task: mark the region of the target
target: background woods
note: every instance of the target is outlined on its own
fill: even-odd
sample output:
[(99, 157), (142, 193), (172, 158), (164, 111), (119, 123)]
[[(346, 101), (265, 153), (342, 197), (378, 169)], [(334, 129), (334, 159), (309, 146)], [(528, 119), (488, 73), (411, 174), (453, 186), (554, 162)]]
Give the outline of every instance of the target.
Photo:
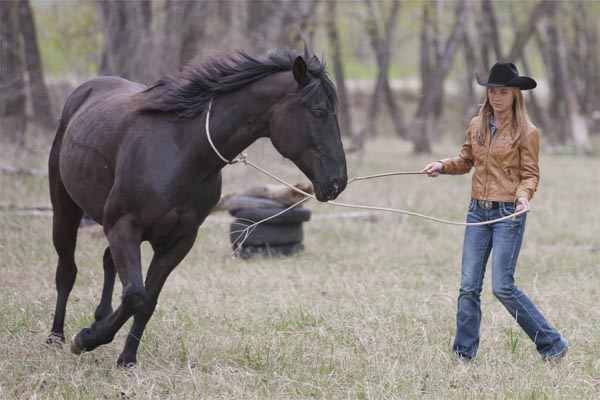
[[(360, 149), (368, 138), (392, 134), (400, 140), (411, 141), (416, 153), (429, 153), (437, 141), (447, 138), (458, 143), (462, 138), (465, 119), (475, 113), (482, 94), (474, 82), (474, 73), (485, 74), (496, 60), (502, 59), (515, 61), (523, 74), (530, 74), (540, 82), (540, 89), (527, 94), (530, 112), (542, 131), (545, 147), (571, 149), (579, 155), (589, 155), (600, 130), (600, 108), (599, 37), (600, 3), (591, 1), (533, 1), (516, 2), (484, 0), (477, 1), (325, 0), (287, 1), (279, 0), (229, 1), (141, 0), (85, 2), (5, 1), (0, 2), (2, 23), (1, 38), (2, 50), (1, 91), (2, 141), (22, 144), (28, 121), (53, 130), (65, 97), (74, 85), (93, 75), (116, 75), (148, 84), (164, 74), (174, 74), (194, 57), (239, 49), (258, 55), (276, 47), (300, 47), (302, 31), (310, 37), (316, 50), (329, 64), (340, 94), (340, 123), (349, 149)], [(453, 131), (440, 130), (441, 120), (453, 127)]]
[[(600, 196), (600, 1), (596, 0), (232, 0), (123, 0), (0, 0), (0, 321), (0, 399), (192, 398), (471, 399), (490, 398), (543, 399), (600, 399), (600, 208), (594, 206)], [(194, 57), (205, 57), (241, 49), (254, 56), (284, 45), (302, 49), (301, 32), (311, 39), (315, 54), (326, 62), (339, 93), (339, 117), (350, 177), (418, 169), (433, 160), (457, 154), (469, 119), (477, 112), (485, 90), (476, 84), (475, 75), (485, 76), (496, 59), (514, 59), (521, 73), (536, 78), (540, 87), (524, 93), (529, 112), (542, 133), (541, 180), (519, 260), (518, 282), (570, 342), (569, 353), (561, 364), (544, 363), (526, 335), (490, 291), (489, 273), (481, 296), (484, 307), (480, 352), (473, 365), (458, 364), (450, 350), (455, 328), (456, 298), (460, 284), (461, 228), (393, 213), (352, 210), (310, 201), (311, 219), (303, 228), (304, 251), (294, 256), (242, 260), (231, 257), (230, 226), (233, 218), (224, 212), (211, 214), (199, 231), (196, 245), (168, 280), (140, 347), (141, 361), (137, 368), (125, 371), (114, 364), (128, 330), (123, 328), (112, 343), (75, 358), (68, 349), (44, 346), (54, 310), (56, 253), (52, 245), (52, 211), (49, 198), (48, 155), (62, 107), (74, 87), (101, 73), (118, 75), (148, 84), (167, 74), (175, 74)], [(430, 179), (420, 174), (358, 181), (348, 186), (340, 201), (402, 209), (452, 221), (463, 221), (470, 194), (470, 175)], [(92, 323), (101, 292), (106, 238), (100, 226), (82, 227), (77, 240), (77, 278), (65, 322), (67, 337)], [(249, 160), (294, 184), (302, 174), (270, 146), (266, 139), (248, 149)], [(241, 163), (223, 169), (223, 195), (242, 192), (253, 186), (275, 182)], [(144, 276), (154, 254), (146, 242), (141, 249)], [(119, 301), (123, 291), (117, 281), (112, 304)]]

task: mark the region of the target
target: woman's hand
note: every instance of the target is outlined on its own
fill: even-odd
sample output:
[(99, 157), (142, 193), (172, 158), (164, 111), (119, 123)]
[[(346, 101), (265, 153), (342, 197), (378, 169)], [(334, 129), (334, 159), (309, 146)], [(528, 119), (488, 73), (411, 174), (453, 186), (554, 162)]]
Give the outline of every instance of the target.
[(528, 213), (530, 210), (530, 205), (529, 201), (526, 198), (522, 197), (518, 197), (516, 201), (516, 212), (519, 212), (523, 210), (527, 210)]
[(443, 163), (439, 161), (437, 161), (427, 165), (422, 171), (427, 173), (429, 177), (436, 177), (441, 173), (443, 172)]

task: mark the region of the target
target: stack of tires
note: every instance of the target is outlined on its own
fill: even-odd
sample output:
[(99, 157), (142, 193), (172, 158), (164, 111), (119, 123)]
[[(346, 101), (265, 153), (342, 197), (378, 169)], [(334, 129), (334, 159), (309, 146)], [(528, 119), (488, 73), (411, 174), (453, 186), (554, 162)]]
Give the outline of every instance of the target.
[(230, 239), (236, 255), (246, 259), (256, 255), (292, 255), (304, 249), (303, 240), (303, 223), (310, 219), (311, 213), (309, 209), (301, 206), (297, 206), (267, 221), (251, 227), (255, 223), (275, 215), (285, 210), (288, 206), (275, 200), (256, 198), (247, 198), (245, 203), (255, 206), (251, 208), (238, 208), (229, 211), (236, 218), (230, 225)]

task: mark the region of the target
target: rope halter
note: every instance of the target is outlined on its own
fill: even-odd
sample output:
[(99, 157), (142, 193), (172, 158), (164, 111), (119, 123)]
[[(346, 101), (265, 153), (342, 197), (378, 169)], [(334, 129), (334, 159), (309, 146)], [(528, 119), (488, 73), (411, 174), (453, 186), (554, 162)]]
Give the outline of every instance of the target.
[(245, 162), (247, 157), (245, 153), (243, 153), (239, 156), (232, 160), (226, 159), (218, 150), (213, 142), (211, 138), (210, 130), (209, 126), (210, 122), (210, 115), (214, 98), (211, 98), (210, 100), (206, 117), (205, 126), (206, 135), (209, 143), (215, 153), (221, 160), (227, 164), (232, 165), (237, 163), (241, 161)]

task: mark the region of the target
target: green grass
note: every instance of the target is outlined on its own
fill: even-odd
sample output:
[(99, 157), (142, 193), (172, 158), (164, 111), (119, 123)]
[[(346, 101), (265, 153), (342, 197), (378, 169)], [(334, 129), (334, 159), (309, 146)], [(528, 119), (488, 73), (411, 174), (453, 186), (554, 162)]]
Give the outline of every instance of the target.
[[(43, 344), (51, 324), (55, 304), (54, 273), (56, 259), (51, 243), (51, 219), (47, 216), (23, 216), (2, 212), (0, 219), (0, 399), (61, 398), (66, 399), (227, 398), (350, 398), (354, 399), (405, 398), (591, 399), (600, 396), (600, 212), (596, 205), (600, 192), (597, 159), (541, 156), (542, 181), (533, 203), (516, 277), (517, 283), (572, 344), (562, 365), (543, 363), (526, 335), (491, 294), (489, 273), (483, 292), (482, 342), (477, 360), (465, 366), (451, 356), (463, 228), (438, 224), (398, 214), (378, 213), (360, 218), (323, 218), (348, 210), (311, 202), (313, 217), (305, 226), (305, 251), (298, 256), (243, 260), (231, 258), (227, 214), (216, 214), (207, 220), (192, 251), (167, 281), (138, 353), (139, 366), (128, 372), (115, 365), (130, 324), (126, 324), (111, 343), (79, 356)], [(463, 220), (469, 195), (469, 176), (430, 178), (414, 176), (356, 182), (342, 195), (340, 201), (401, 208), (451, 220)], [(69, 337), (93, 321), (93, 312), (100, 296), (102, 276), (101, 257), (107, 241), (93, 228), (80, 231), (77, 254), (79, 273), (67, 310), (66, 333)], [(365, 156), (348, 155), (350, 176), (420, 168), (430, 160), (452, 155), (459, 149), (442, 145), (432, 157), (411, 156), (409, 144), (384, 138), (368, 143)], [(0, 203), (48, 204), (46, 178), (2, 175)], [(262, 142), (248, 150), (250, 159), (293, 183), (303, 179), (299, 172)], [(237, 192), (255, 184), (272, 183), (268, 178), (241, 164), (224, 169), (225, 193)], [(43, 169), (49, 141), (38, 142), (34, 151), (2, 152), (7, 164)], [(151, 258), (150, 246), (142, 247), (145, 268)], [(121, 291), (118, 283), (113, 302), (117, 302)]]

